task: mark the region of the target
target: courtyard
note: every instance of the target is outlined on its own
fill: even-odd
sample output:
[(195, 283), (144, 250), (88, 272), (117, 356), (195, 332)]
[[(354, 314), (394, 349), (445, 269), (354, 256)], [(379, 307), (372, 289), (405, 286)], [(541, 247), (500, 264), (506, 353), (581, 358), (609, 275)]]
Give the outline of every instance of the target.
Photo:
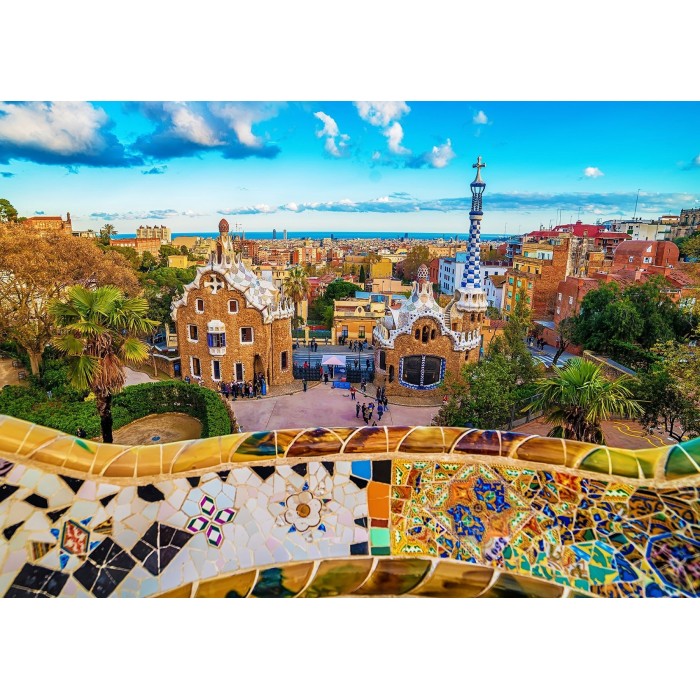
[[(290, 428), (356, 426), (366, 425), (361, 416), (356, 418), (356, 402), (351, 400), (349, 389), (333, 389), (331, 383), (327, 384), (320, 383), (309, 388), (307, 392), (299, 392), (270, 398), (250, 399), (241, 399), (230, 403), (243, 432)], [(383, 415), (381, 422), (377, 421), (377, 425), (396, 425), (407, 426), (430, 425), (433, 417), (440, 408), (436, 406), (409, 406), (395, 405), (390, 402), (388, 412)], [(355, 398), (362, 403), (376, 402), (373, 396), (364, 396), (358, 391)], [(376, 409), (372, 420), (377, 420)]]

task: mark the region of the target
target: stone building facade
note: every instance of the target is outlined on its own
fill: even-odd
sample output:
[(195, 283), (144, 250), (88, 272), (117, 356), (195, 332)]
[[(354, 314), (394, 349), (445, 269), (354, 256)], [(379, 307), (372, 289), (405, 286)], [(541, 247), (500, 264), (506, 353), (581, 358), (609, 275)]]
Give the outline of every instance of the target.
[(419, 268), (417, 281), (413, 285), (413, 294), (398, 309), (388, 308), (382, 323), (377, 325), (374, 332), (375, 358), (375, 383), (385, 388), (387, 396), (411, 396), (419, 392), (423, 395), (439, 395), (439, 387), (447, 372), (456, 374), (464, 362), (478, 362), (481, 342), (480, 325), (483, 320), (483, 311), (471, 313), (459, 313), (456, 307), (442, 309), (434, 298), (427, 267), (423, 265)]
[(65, 221), (59, 216), (36, 216), (27, 218), (22, 222), (24, 227), (38, 233), (55, 232), (73, 233), (70, 212), (68, 212)]
[(171, 244), (171, 229), (163, 225), (151, 226), (146, 226), (140, 225), (136, 232), (136, 237), (139, 239), (149, 239), (156, 238), (160, 240), (161, 244)]
[(244, 265), (239, 254), (234, 251), (227, 221), (222, 219), (219, 225), (220, 234), (208, 265), (198, 268), (195, 280), (186, 286), (183, 296), (172, 304), (172, 317), (175, 321), (183, 377), (201, 378), (207, 387), (215, 388), (219, 381), (251, 381), (261, 373), (268, 385), (287, 384), (293, 382), (291, 321), (295, 306), (271, 283), (258, 277)]

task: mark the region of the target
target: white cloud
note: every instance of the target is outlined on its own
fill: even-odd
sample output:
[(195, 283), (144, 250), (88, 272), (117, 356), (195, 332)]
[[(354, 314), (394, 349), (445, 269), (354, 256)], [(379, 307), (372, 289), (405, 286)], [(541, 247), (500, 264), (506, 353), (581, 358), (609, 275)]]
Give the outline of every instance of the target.
[(262, 139), (252, 132), (252, 128), (255, 123), (269, 119), (277, 115), (278, 107), (275, 103), (218, 103), (214, 102), (208, 104), (212, 114), (225, 120), (235, 133), (240, 143), (251, 148), (259, 148), (264, 145)]
[(473, 119), (473, 123), (477, 125), (485, 125), (489, 123), (487, 115), (485, 114), (483, 110), (479, 110), (478, 112), (474, 114)]
[(96, 108), (88, 102), (56, 102), (52, 103), (38, 102), (20, 104), (0, 103), (0, 111), (5, 112), (0, 117), (0, 142), (10, 143), (16, 146), (38, 149), (62, 156), (88, 153), (97, 154), (106, 146), (100, 130), (109, 120), (108, 115), (100, 108)]
[(360, 117), (374, 126), (383, 127), (387, 127), (393, 121), (399, 120), (406, 114), (410, 113), (410, 107), (403, 101), (359, 101), (354, 103), (358, 111)]
[(429, 165), (435, 168), (444, 168), (456, 155), (453, 150), (451, 144), (451, 140), (448, 138), (445, 143), (437, 146), (434, 146), (430, 152), (425, 155), (425, 158)]
[(294, 211), (294, 212), (298, 211), (298, 206), (295, 202), (291, 202), (286, 205), (283, 208), (290, 211)]
[(584, 176), (588, 178), (597, 178), (605, 175), (599, 168), (595, 167), (586, 167), (583, 172)]
[[(322, 121), (324, 127), (316, 132), (316, 136), (320, 138), (326, 137), (324, 147), (327, 153), (334, 157), (341, 157), (343, 154), (342, 150), (346, 145), (350, 137), (346, 134), (340, 134), (337, 124), (333, 118), (323, 112), (319, 111), (314, 113), (315, 117)], [(336, 139), (339, 139), (340, 143), (336, 143)]]
[(407, 155), (411, 153), (411, 151), (400, 144), (404, 136), (403, 129), (399, 122), (394, 122), (387, 129), (383, 131), (383, 135), (387, 137), (389, 151), (397, 155)]
[(693, 159), (692, 163), (696, 166), (700, 166), (700, 154), (699, 154)]
[(172, 102), (163, 104), (164, 110), (170, 115), (174, 134), (192, 143), (203, 146), (218, 146), (225, 143), (219, 139), (204, 117), (191, 109), (184, 103), (178, 102)]

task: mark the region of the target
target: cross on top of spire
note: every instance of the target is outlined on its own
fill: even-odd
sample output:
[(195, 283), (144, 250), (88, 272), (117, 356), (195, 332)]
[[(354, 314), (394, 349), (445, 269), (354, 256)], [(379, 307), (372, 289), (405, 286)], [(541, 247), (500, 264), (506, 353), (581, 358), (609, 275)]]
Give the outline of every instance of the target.
[(486, 166), (486, 164), (482, 162), (481, 156), (478, 156), (477, 161), (472, 167), (477, 169), (477, 172), (476, 181), (481, 181), (481, 177), (480, 172), (481, 168), (487, 167)]

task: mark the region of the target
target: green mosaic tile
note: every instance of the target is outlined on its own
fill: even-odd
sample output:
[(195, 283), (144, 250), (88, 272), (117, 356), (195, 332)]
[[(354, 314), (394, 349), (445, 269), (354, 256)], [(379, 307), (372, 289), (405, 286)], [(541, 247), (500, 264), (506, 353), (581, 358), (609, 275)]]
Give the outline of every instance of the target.
[(581, 463), (581, 468), (590, 471), (608, 474), (610, 473), (610, 458), (609, 451), (605, 448), (598, 448), (584, 458)]
[(669, 478), (680, 478), (685, 476), (698, 474), (698, 469), (683, 448), (679, 446), (674, 446), (670, 452), (666, 463), (665, 472)]
[(390, 532), (388, 528), (370, 528), (370, 542), (372, 547), (390, 547)]
[(637, 460), (635, 456), (626, 452), (612, 449), (610, 453), (612, 468), (612, 473), (619, 476), (638, 478), (640, 474), (640, 468)]

